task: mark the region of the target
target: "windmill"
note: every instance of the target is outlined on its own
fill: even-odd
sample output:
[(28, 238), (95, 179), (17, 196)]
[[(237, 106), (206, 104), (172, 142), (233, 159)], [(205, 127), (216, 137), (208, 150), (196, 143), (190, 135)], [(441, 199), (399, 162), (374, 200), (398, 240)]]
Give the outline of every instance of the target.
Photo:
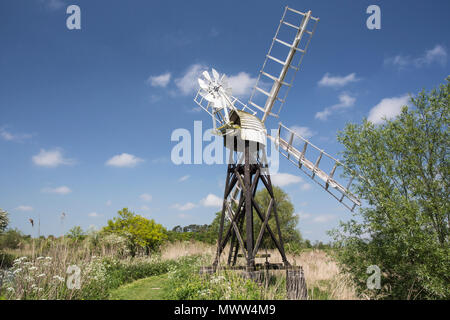
[[(214, 68), (211, 73), (204, 71), (198, 81), (200, 88), (193, 100), (212, 117), (214, 133), (224, 137), (224, 146), (230, 150), (230, 160), (227, 171), (216, 256), (212, 268), (215, 272), (226, 245), (230, 243), (227, 263), (230, 268), (244, 268), (249, 273), (261, 268), (278, 269), (292, 269), (286, 257), (266, 154), (267, 137), (274, 143), (278, 151), (347, 208), (352, 211), (362, 203), (350, 190), (354, 179), (350, 169), (299, 134), (280, 123), (276, 135), (272, 136), (267, 133), (265, 122), (271, 117), (278, 118), (315, 30), (319, 19), (312, 16), (311, 11), (304, 13), (286, 6), (273, 40), (248, 102), (244, 103), (233, 96), (225, 75), (220, 75)], [(277, 264), (259, 264), (255, 262), (262, 239), (267, 232), (281, 256), (283, 263)], [(266, 212), (262, 212), (260, 205), (255, 200), (255, 193), (260, 181), (270, 196), (270, 201)], [(239, 250), (246, 259), (246, 267), (235, 267)], [(254, 213), (261, 221), (261, 229), (255, 233), (253, 222)], [(277, 227), (273, 231), (268, 222), (273, 215)], [(343, 184), (344, 175), (339, 175), (339, 171), (347, 173), (348, 181)], [(225, 230), (225, 218), (230, 222)]]

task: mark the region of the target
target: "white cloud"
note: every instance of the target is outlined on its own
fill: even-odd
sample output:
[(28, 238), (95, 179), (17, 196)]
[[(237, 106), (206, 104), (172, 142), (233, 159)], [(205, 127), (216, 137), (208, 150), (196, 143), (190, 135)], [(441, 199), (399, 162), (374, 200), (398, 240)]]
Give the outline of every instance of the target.
[(171, 78), (171, 73), (169, 72), (156, 76), (151, 76), (147, 79), (147, 83), (152, 86), (155, 87), (161, 87), (165, 88), (169, 83)]
[(227, 76), (229, 85), (232, 89), (232, 94), (235, 96), (243, 98), (243, 97), (247, 97), (250, 95), (253, 88), (255, 84), (257, 79), (250, 76), (248, 73), (244, 72), (239, 72), (239, 73), (235, 75)]
[(32, 160), (35, 165), (46, 167), (56, 167), (60, 165), (70, 165), (75, 163), (76, 162), (72, 159), (64, 158), (61, 150), (59, 149), (55, 149), (47, 151), (45, 149), (41, 149), (40, 152), (32, 157)]
[(6, 130), (6, 128), (2, 127), (0, 127), (0, 136), (3, 140), (7, 141), (22, 142), (23, 140), (31, 138), (33, 136), (30, 134), (14, 134)]
[(100, 214), (96, 213), (98, 212), (92, 212), (88, 214), (88, 216), (94, 218), (101, 217), (104, 215)]
[(307, 191), (311, 189), (312, 187), (312, 185), (308, 183), (305, 183), (301, 185), (300, 190), (303, 191)]
[(313, 221), (317, 223), (325, 223), (333, 220), (337, 217), (335, 215), (327, 214), (329, 215), (324, 214), (326, 215), (319, 215), (313, 218)]
[(112, 205), (112, 201), (111, 200), (107, 200), (109, 201), (106, 201), (105, 205), (107, 206), (111, 206)]
[(187, 211), (192, 209), (196, 207), (197, 207), (197, 205), (191, 202), (189, 202), (185, 204), (176, 204), (172, 205), (172, 208), (176, 209), (180, 211)]
[(384, 61), (385, 65), (391, 65), (400, 69), (404, 69), (408, 67), (414, 67), (419, 68), (424, 66), (428, 66), (435, 63), (439, 64), (443, 66), (446, 65), (448, 54), (446, 48), (441, 45), (435, 45), (435, 47), (431, 49), (425, 51), (421, 56), (414, 58), (414, 57), (402, 55), (400, 54), (393, 57), (386, 58)]
[(190, 215), (182, 213), (181, 213), (177, 215), (179, 218), (183, 219), (190, 218)]
[(293, 126), (289, 128), (297, 134), (301, 136), (306, 139), (308, 139), (312, 137), (315, 133), (308, 127), (297, 126)]
[(145, 193), (143, 194), (142, 194), (139, 196), (141, 200), (145, 201), (146, 202), (150, 202), (152, 199), (152, 195)]
[(299, 219), (304, 220), (311, 218), (312, 216), (311, 214), (303, 212), (300, 212), (296, 215), (298, 215)]
[(398, 97), (386, 98), (382, 99), (378, 104), (371, 109), (369, 113), (368, 120), (375, 124), (380, 124), (383, 120), (383, 116), (390, 120), (401, 113), (401, 108), (407, 104), (409, 100), (409, 96), (406, 94)]
[(447, 53), (446, 49), (442, 46), (437, 44), (434, 48), (426, 51), (423, 57), (417, 59), (416, 62), (419, 66), (424, 65), (429, 65), (436, 62), (437, 63), (443, 65), (445, 65), (447, 60)]
[(134, 167), (140, 163), (144, 161), (144, 160), (133, 155), (126, 153), (122, 153), (122, 154), (114, 156), (107, 161), (106, 165), (110, 166), (119, 167)]
[(213, 194), (208, 194), (206, 198), (202, 199), (200, 202), (200, 204), (206, 207), (221, 207), (223, 203), (223, 199)]
[[(202, 72), (206, 70), (210, 72), (207, 66), (200, 64), (192, 64), (186, 71), (183, 76), (179, 77), (174, 80), (177, 87), (183, 95), (187, 95), (191, 94), (197, 91), (199, 86), (197, 80), (201, 75)], [(232, 95), (243, 98), (249, 96), (255, 84), (257, 79), (252, 77), (248, 73), (244, 72), (239, 72), (238, 74), (232, 75), (227, 76), (229, 86), (232, 88)]]
[(44, 3), (48, 8), (52, 10), (56, 10), (62, 8), (64, 5), (65, 7), (65, 2), (61, 0), (40, 0), (40, 2)]
[(288, 185), (302, 182), (303, 180), (301, 177), (294, 175), (286, 173), (278, 173), (271, 175), (272, 182), (273, 184), (281, 187), (286, 186)]
[(355, 104), (356, 98), (351, 96), (350, 95), (346, 93), (342, 93), (339, 97), (339, 103), (327, 108), (326, 108), (322, 111), (316, 113), (315, 117), (316, 119), (325, 120), (333, 113), (336, 111), (338, 111), (351, 107)]
[(150, 211), (150, 208), (148, 206), (144, 205), (139, 208), (139, 209), (143, 211), (148, 211), (146, 212)]
[(21, 205), (16, 208), (15, 209), (15, 210), (19, 211), (30, 212), (28, 211), (33, 211), (33, 207), (25, 205)]
[(183, 176), (177, 181), (182, 182), (188, 180), (190, 177), (190, 175), (186, 175), (184, 176)]
[(346, 76), (332, 76), (328, 73), (326, 73), (318, 83), (319, 86), (326, 87), (342, 87), (352, 82), (356, 82), (360, 80), (361, 79), (356, 78), (356, 74), (354, 73), (349, 74)]
[(201, 64), (194, 64), (190, 66), (182, 77), (175, 79), (175, 83), (178, 88), (183, 95), (188, 95), (198, 90), (198, 82), (197, 80), (200, 76), (202, 72), (208, 69), (207, 67)]
[(64, 195), (68, 194), (72, 192), (72, 190), (66, 186), (60, 186), (62, 187), (50, 188), (46, 188), (42, 189), (42, 192), (47, 193), (53, 193), (57, 194)]

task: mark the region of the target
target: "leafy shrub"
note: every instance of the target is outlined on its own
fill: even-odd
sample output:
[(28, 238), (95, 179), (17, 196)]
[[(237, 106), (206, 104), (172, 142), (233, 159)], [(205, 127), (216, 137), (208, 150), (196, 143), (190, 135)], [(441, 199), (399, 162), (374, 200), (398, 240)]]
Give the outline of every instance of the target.
[(19, 230), (15, 229), (9, 229), (1, 235), (0, 236), (0, 249), (4, 249), (8, 248), (9, 249), (17, 249), (23, 240), (23, 235)]
[(16, 258), (16, 256), (12, 254), (3, 252), (0, 252), (0, 269), (5, 269), (10, 268), (13, 266), (13, 262)]
[(285, 295), (284, 287), (280, 281), (275, 280), (276, 284), (272, 284), (276, 292), (273, 292), (251, 280), (245, 278), (234, 271), (225, 272), (221, 272), (211, 275), (207, 274), (199, 275), (200, 268), (205, 262), (205, 257), (197, 256), (189, 256), (179, 260), (177, 264), (173, 265), (169, 272), (169, 285), (172, 289), (167, 295), (167, 299), (180, 300), (221, 300), (225, 299), (238, 300), (255, 300), (271, 298), (283, 299)]

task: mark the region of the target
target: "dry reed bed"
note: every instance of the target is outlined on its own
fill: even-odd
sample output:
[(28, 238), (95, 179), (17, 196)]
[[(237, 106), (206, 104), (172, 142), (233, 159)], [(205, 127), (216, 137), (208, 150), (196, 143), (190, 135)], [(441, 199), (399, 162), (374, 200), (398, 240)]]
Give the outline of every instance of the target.
[[(300, 255), (288, 255), (289, 262), (293, 265), (302, 266), (305, 276), (308, 288), (317, 288), (328, 293), (329, 298), (340, 300), (350, 300), (359, 299), (353, 286), (348, 276), (341, 274), (337, 264), (326, 252), (319, 250), (311, 250), (300, 253)], [(208, 255), (213, 259), (216, 252), (216, 247), (214, 246), (199, 242), (184, 242), (170, 243), (162, 248), (162, 259), (176, 259), (183, 256), (194, 255)], [(275, 249), (266, 251), (271, 255), (270, 262), (282, 262), (280, 254)], [(227, 247), (221, 257), (221, 264), (225, 263), (229, 248)], [(309, 299), (315, 299), (313, 291)], [(257, 262), (264, 262), (264, 259), (257, 259)], [(241, 257), (239, 263), (244, 263)]]

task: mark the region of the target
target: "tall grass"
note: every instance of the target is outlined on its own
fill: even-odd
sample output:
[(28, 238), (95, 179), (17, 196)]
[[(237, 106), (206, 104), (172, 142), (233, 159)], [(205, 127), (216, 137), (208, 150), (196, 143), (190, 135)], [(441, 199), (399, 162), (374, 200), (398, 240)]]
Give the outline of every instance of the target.
[[(328, 253), (321, 250), (311, 250), (307, 249), (299, 254), (288, 254), (288, 259), (291, 264), (298, 266), (302, 266), (305, 276), (308, 289), (308, 299), (324, 299), (347, 300), (361, 299), (358, 296), (349, 276), (342, 274), (337, 264)], [(211, 265), (217, 249), (213, 246), (198, 242), (186, 242), (170, 243), (162, 249), (162, 257), (170, 259), (194, 255), (202, 255), (203, 259), (201, 261), (202, 266)], [(260, 299), (285, 299), (285, 271), (271, 271), (271, 284), (258, 287), (257, 291), (263, 289), (263, 291), (255, 295)], [(233, 284), (240, 283), (244, 277), (239, 276), (235, 278), (236, 272), (218, 271), (220, 272), (208, 279), (214, 283), (215, 279), (221, 279), (216, 284), (216, 290), (220, 289), (219, 284)], [(208, 277), (203, 277), (203, 280), (199, 280), (192, 264), (191, 271), (192, 276), (189, 280), (193, 283), (203, 283), (206, 287), (210, 287), (207, 281)], [(275, 250), (268, 250), (270, 262), (278, 263), (282, 261), (280, 254)], [(187, 291), (191, 292), (183, 298), (199, 299), (201, 296), (195, 294), (195, 290)], [(227, 291), (222, 288), (223, 295), (219, 298), (227, 299), (231, 296)], [(220, 263), (224, 265), (229, 248), (226, 248)], [(187, 269), (186, 271), (180, 271), (184, 278), (188, 277)], [(238, 258), (238, 263), (243, 264), (245, 258)], [(264, 262), (266, 259), (260, 259), (256, 262)], [(240, 296), (232, 295), (235, 299)], [(240, 291), (237, 286), (235, 290)], [(176, 286), (176, 282), (172, 285)], [(190, 285), (191, 289), (194, 285)]]
[[(8, 254), (23, 254), (19, 258), (15, 259), (12, 267), (6, 270), (0, 270), (0, 295), (8, 299), (107, 299), (110, 290), (131, 281), (150, 276), (168, 272), (170, 265), (175, 262), (169, 261), (161, 261), (158, 256), (150, 256), (130, 258), (126, 253), (126, 247), (121, 239), (103, 239), (101, 243), (96, 243), (89, 238), (83, 241), (74, 241), (70, 239), (60, 239), (42, 244), (34, 250), (25, 247), (22, 251), (10, 250)], [(77, 266), (71, 268), (81, 270), (79, 285), (74, 281), (76, 276), (68, 270), (69, 266)]]
[[(9, 299), (108, 299), (110, 291), (126, 283), (149, 276), (168, 273), (170, 288), (167, 298), (173, 299), (286, 299), (285, 271), (271, 271), (270, 281), (258, 284), (234, 272), (221, 269), (214, 275), (199, 275), (200, 267), (211, 265), (216, 252), (216, 247), (200, 242), (180, 242), (163, 244), (158, 253), (148, 256), (129, 257), (125, 243), (119, 238), (98, 239), (90, 237), (82, 241), (74, 241), (70, 239), (61, 239), (50, 241), (36, 241), (34, 249), (23, 245), (21, 250), (9, 250), (8, 253), (17, 256), (11, 268), (0, 273), (0, 296)], [(294, 265), (303, 267), (308, 289), (308, 299), (359, 299), (349, 278), (341, 273), (337, 264), (326, 252), (318, 250), (308, 250), (295, 255), (288, 255), (288, 260)], [(76, 265), (81, 271), (80, 288), (69, 289), (68, 284), (71, 274), (68, 274), (68, 266)], [(274, 250), (269, 250), (271, 262), (281, 262), (281, 256)], [(226, 248), (219, 265), (225, 265), (228, 248)], [(238, 263), (244, 263), (243, 257)]]

